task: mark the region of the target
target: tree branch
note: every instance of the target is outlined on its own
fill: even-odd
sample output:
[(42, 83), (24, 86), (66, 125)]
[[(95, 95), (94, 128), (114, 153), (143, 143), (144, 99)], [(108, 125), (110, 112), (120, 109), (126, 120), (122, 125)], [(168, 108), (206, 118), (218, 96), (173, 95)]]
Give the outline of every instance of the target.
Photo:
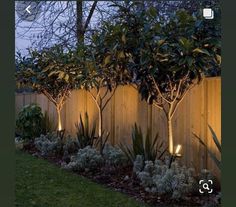
[(170, 104), (171, 102), (164, 97), (157, 84), (153, 76), (152, 75), (152, 79), (157, 90), (159, 94), (166, 102)]
[(85, 24), (83, 28), (83, 30), (84, 34), (90, 22), (95, 9), (97, 4), (98, 0), (97, 0), (95, 1), (94, 2), (91, 8), (88, 16), (86, 20)]
[(171, 114), (171, 118), (172, 118), (178, 107), (180, 103), (181, 103), (188, 92), (189, 91), (197, 84), (193, 84), (186, 90), (185, 91), (177, 102), (175, 106), (174, 107), (173, 112)]
[(102, 105), (102, 110), (104, 110), (104, 109), (113, 96), (114, 95), (117, 88), (118, 87), (114, 88), (113, 92), (112, 93), (108, 99), (106, 101), (104, 105), (103, 107)]

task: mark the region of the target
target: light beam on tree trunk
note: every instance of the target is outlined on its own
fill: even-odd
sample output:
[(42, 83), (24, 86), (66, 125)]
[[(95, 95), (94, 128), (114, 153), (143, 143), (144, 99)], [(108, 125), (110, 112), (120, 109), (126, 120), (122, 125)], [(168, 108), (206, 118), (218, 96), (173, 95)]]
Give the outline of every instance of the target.
[(58, 131), (61, 131), (62, 129), (61, 116), (61, 111), (57, 106), (56, 108), (58, 120)]
[(174, 146), (173, 129), (172, 120), (175, 113), (178, 108), (179, 105), (182, 101), (186, 95), (189, 90), (195, 86), (195, 84), (193, 83), (188, 82), (188, 78), (189, 74), (188, 72), (183, 78), (176, 82), (172, 82), (170, 78), (169, 77), (168, 87), (169, 85), (167, 92), (163, 92), (161, 91), (157, 81), (152, 77), (153, 82), (157, 91), (157, 95), (159, 98), (155, 100), (154, 101), (153, 105), (162, 110), (163, 110), (166, 117), (167, 122), (168, 142), (169, 148), (168, 146), (169, 152), (169, 153), (173, 155), (174, 153)]
[[(101, 95), (102, 91), (101, 92), (102, 88), (98, 88), (96, 91), (96, 94), (93, 94), (93, 93), (90, 89), (89, 93), (94, 101), (98, 110), (98, 136), (100, 140), (100, 150), (102, 150), (103, 140), (103, 112), (105, 108), (113, 96), (116, 90), (116, 86), (109, 95), (109, 91), (108, 87), (103, 95)], [(107, 96), (107, 100), (103, 100), (106, 98)]]
[(45, 90), (42, 91), (42, 92), (48, 99), (50, 101), (53, 103), (56, 109), (58, 121), (57, 123), (57, 127), (58, 131), (61, 131), (62, 129), (61, 112), (62, 109), (66, 101), (67, 97), (71, 96), (70, 95), (70, 91), (68, 87), (65, 87), (65, 89), (61, 91), (61, 92), (58, 96), (57, 98), (53, 98), (51, 94)]

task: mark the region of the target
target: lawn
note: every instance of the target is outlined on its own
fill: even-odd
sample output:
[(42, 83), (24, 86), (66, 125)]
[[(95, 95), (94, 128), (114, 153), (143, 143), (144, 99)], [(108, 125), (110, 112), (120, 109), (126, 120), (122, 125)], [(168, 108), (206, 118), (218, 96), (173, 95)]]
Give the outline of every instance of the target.
[(20, 207), (89, 207), (140, 207), (146, 205), (141, 204), (129, 197), (118, 192), (115, 192), (100, 185), (94, 183), (82, 177), (63, 170), (44, 160), (39, 159), (28, 154), (16, 150), (16, 206)]

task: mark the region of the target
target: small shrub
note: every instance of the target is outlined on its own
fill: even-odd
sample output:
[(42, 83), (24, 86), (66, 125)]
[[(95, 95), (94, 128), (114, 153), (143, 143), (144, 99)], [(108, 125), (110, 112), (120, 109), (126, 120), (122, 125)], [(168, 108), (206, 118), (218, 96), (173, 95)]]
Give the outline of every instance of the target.
[(16, 121), (16, 130), (19, 135), (22, 139), (27, 140), (33, 139), (41, 134), (41, 126), (43, 115), (41, 111), (41, 108), (35, 104), (31, 104), (26, 106), (19, 112), (18, 117)]
[(40, 153), (43, 156), (58, 156), (69, 157), (69, 156), (78, 152), (78, 143), (69, 136), (65, 137), (64, 140), (61, 140), (57, 135), (57, 133), (53, 132), (55, 133), (47, 133), (46, 135), (42, 135), (39, 137), (35, 139), (34, 144), (36, 148)]
[(173, 199), (180, 199), (188, 193), (192, 192), (195, 181), (193, 174), (193, 169), (179, 166), (177, 162), (172, 162), (171, 168), (166, 164), (159, 160), (154, 161), (145, 161), (144, 168), (140, 171), (143, 167), (136, 164), (141, 162), (141, 158), (137, 156), (135, 166), (137, 167), (134, 170), (141, 182), (141, 184), (145, 189), (145, 191), (154, 193), (165, 194), (169, 195)]
[(137, 155), (133, 165), (133, 172), (136, 174), (142, 171), (144, 167), (144, 160), (143, 156), (139, 155)]
[(75, 154), (77, 153), (79, 149), (79, 145), (78, 142), (70, 137), (66, 137), (65, 141), (63, 143), (64, 146), (63, 147), (64, 154), (67, 153), (68, 155)]
[(55, 133), (49, 133), (45, 135), (40, 135), (40, 137), (39, 137), (34, 140), (34, 144), (36, 148), (40, 153), (43, 156), (54, 156), (60, 154), (62, 146), (62, 142), (60, 138), (59, 139)]
[(71, 162), (70, 160), (69, 164), (65, 165), (64, 168), (67, 169), (80, 172), (87, 171), (93, 171), (99, 168), (104, 164), (104, 160), (98, 151), (90, 146), (88, 146), (82, 149), (79, 149), (78, 153), (74, 156), (71, 157)]
[(119, 166), (126, 165), (128, 160), (127, 159), (124, 153), (118, 148), (110, 146), (112, 145), (106, 144), (103, 151), (103, 156), (107, 165), (114, 166)]

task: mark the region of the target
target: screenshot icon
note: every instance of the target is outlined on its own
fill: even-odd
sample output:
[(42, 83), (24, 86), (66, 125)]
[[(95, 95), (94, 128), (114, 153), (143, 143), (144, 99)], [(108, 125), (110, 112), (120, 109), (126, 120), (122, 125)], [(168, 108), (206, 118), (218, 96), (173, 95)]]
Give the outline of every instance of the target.
[(203, 17), (206, 19), (214, 19), (214, 11), (210, 8), (204, 8), (203, 11)]
[(202, 194), (206, 193), (211, 194), (213, 191), (212, 184), (213, 186), (213, 181), (211, 180), (200, 180), (199, 183), (200, 187), (199, 188), (199, 192)]

